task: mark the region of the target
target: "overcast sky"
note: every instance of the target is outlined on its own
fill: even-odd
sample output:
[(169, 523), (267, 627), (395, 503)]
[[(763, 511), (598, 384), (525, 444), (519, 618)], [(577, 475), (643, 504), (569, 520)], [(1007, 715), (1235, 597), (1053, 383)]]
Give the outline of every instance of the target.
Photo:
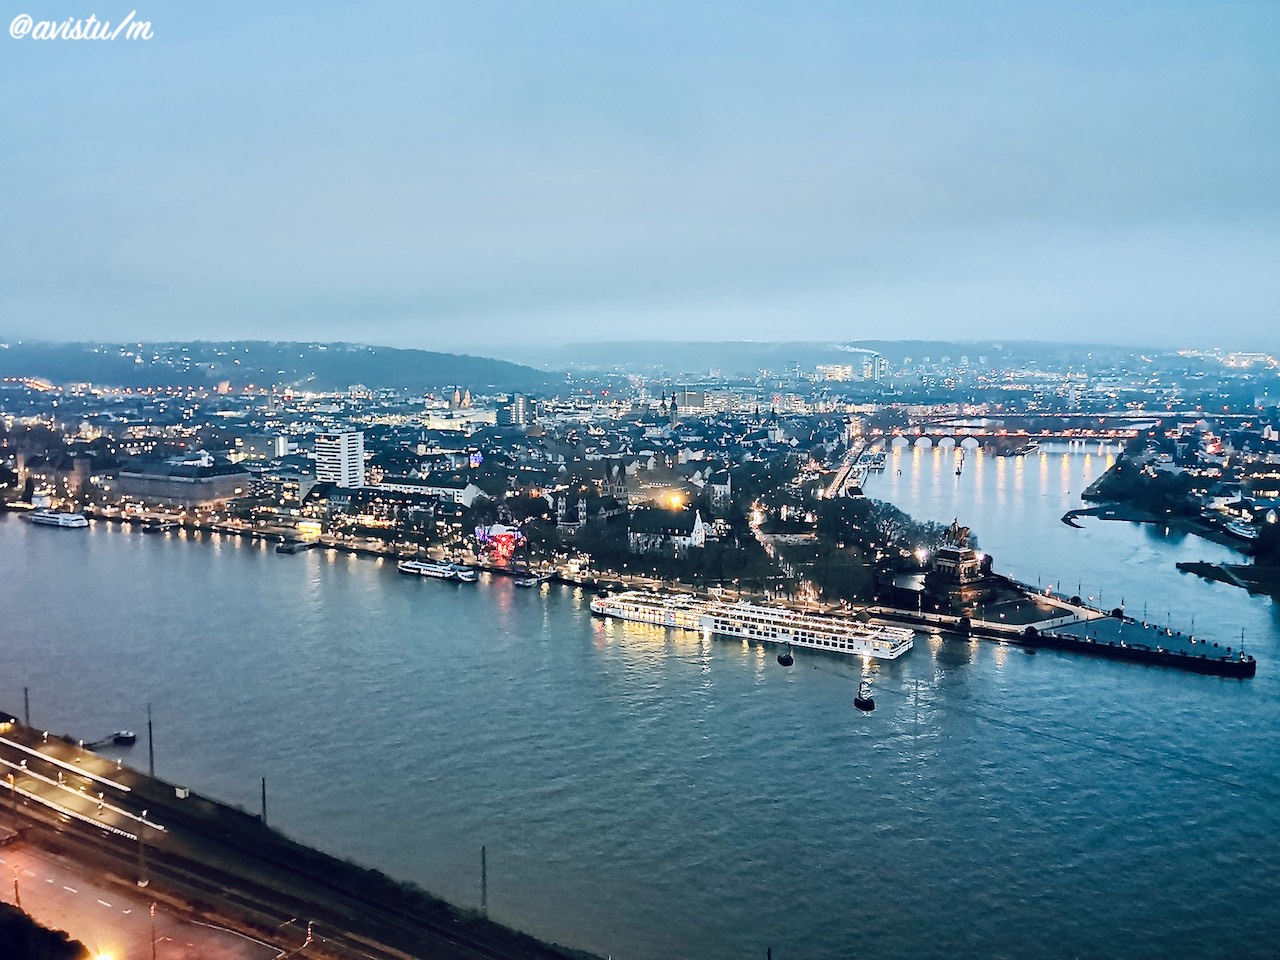
[[(0, 336), (54, 339), (264, 338), (342, 340), (477, 351), (504, 342), (655, 338), (810, 339), (980, 337), (1280, 346), (1280, 3), (1176, 2), (749, 2), (609, 0), (358, 4), (4, 0), (0, 51)], [(12, 18), (122, 17), (136, 6), (155, 31), (151, 41), (77, 42), (10, 38)]]

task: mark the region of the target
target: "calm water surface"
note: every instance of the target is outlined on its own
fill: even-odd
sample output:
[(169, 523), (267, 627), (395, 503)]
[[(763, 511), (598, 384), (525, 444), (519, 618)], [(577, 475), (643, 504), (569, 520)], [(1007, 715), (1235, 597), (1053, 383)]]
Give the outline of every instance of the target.
[(1090, 521), (1079, 531), (1057, 522), (1107, 457), (1058, 452), (1011, 461), (969, 454), (958, 478), (951, 452), (902, 450), (867, 490), (923, 517), (971, 524), (1000, 570), (1119, 602), (1220, 640), (1244, 636), (1260, 664), (1256, 680), (1237, 681), (983, 644), (921, 639), (905, 659), (877, 666), (877, 711), (865, 717), (851, 707), (854, 669), (836, 658), (800, 653), (788, 671), (761, 647), (594, 620), (578, 590), (518, 590), (502, 579), (458, 586), (401, 577), (390, 564), (317, 553), (290, 557), (216, 537), (34, 528), (14, 517), (0, 518), (0, 580), (5, 621), (0, 657), (0, 707), (19, 712), (23, 685), (31, 687), (33, 723), (87, 738), (145, 724), (142, 703), (155, 703), (158, 775), (254, 810), (260, 776), (268, 777), (271, 822), (290, 834), (470, 905), (479, 902), (479, 846), (488, 845), (491, 914), (528, 931), (622, 959), (779, 957), (1272, 957), (1280, 928), (1278, 717), (1280, 625), (1272, 602), (1176, 573), (1174, 560), (1229, 558), (1227, 548), (1150, 528)]

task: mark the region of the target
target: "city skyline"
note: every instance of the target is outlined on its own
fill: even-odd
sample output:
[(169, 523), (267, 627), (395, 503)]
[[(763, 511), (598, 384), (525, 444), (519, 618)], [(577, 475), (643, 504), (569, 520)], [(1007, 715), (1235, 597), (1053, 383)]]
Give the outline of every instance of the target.
[[(869, 954), (949, 957), (1103, 955), (1159, 958), (1227, 946), (1238, 956), (1267, 956), (1277, 880), (1257, 851), (1275, 805), (1277, 603), (1280, 592), (1280, 417), (1275, 353), (866, 340), (864, 349), (747, 344), (598, 346), (566, 373), (424, 351), (254, 342), (47, 345), (9, 341), (0, 346), (0, 573), (13, 597), (0, 698), (6, 864), (19, 857), (12, 903), (111, 957), (236, 933), (246, 960), (297, 954), (314, 928), (334, 957), (384, 960), (449, 952), (493, 958), (658, 957), (847, 956), (852, 915)], [(1201, 878), (1200, 909), (1144, 896)], [(803, 890), (783, 911), (758, 905)]]
[(162, 3), (143, 11), (156, 35), (149, 41), (97, 43), (6, 38), (0, 88), (17, 134), (0, 170), (14, 189), (0, 244), (0, 336), (52, 340), (341, 340), (474, 353), (568, 341), (697, 340), (1014, 339), (1273, 348), (1280, 233), (1271, 161), (1280, 142), (1280, 120), (1271, 106), (1280, 72), (1271, 44), (1280, 12), (1266, 4), (1084, 7), (1047, 13), (994, 2), (958, 14), (931, 2), (894, 10), (811, 2), (782, 12), (754, 3), (702, 9), (574, 5), (535, 10), (507, 4), (416, 7), (386, 4), (328, 11), (283, 5), (267, 16), (245, 5), (193, 11)]

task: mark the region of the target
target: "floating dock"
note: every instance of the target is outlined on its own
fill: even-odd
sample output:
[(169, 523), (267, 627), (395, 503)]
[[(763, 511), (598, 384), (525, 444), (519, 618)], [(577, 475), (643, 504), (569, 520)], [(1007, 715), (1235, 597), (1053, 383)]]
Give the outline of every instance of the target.
[(1256, 660), (1238, 647), (1229, 646), (1127, 618), (1107, 617), (1074, 624), (1059, 630), (1023, 634), (1015, 641), (1029, 647), (1042, 647), (1117, 659), (1169, 666), (1200, 673), (1237, 677), (1253, 677), (1256, 673)]

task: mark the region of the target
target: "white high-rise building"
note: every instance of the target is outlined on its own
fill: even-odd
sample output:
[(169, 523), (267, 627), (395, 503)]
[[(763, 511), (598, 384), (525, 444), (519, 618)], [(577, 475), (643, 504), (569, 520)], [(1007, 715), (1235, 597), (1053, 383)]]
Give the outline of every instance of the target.
[(327, 433), (317, 435), (315, 443), (317, 480), (321, 482), (332, 482), (341, 488), (356, 488), (364, 486), (364, 432)]

